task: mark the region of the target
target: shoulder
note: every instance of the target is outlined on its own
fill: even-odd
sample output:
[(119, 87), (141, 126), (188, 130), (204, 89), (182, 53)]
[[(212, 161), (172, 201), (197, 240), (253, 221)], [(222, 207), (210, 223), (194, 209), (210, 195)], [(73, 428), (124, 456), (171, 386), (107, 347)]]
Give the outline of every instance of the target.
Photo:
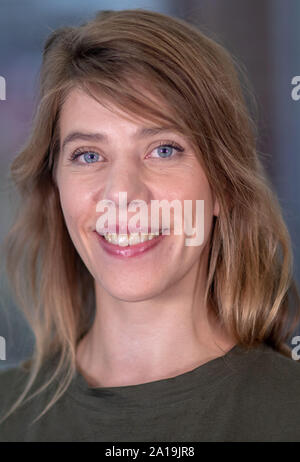
[(30, 361), (26, 361), (14, 366), (10, 366), (7, 368), (0, 369), (0, 396), (3, 397), (13, 389), (17, 388), (18, 389), (24, 384), (27, 377), (28, 377), (29, 367)]
[[(26, 360), (18, 365), (0, 370), (0, 442), (13, 441), (23, 441), (29, 424), (42, 410), (49, 397), (49, 391), (45, 390), (41, 393), (37, 393), (39, 389), (45, 382), (48, 377), (47, 371), (49, 366), (48, 362), (44, 363), (33, 383), (28, 390), (28, 384), (31, 380), (32, 365), (32, 360)], [(21, 397), (24, 397), (23, 391), (27, 390), (25, 397), (22, 402), (22, 404), (15, 409), (16, 404), (18, 404)], [(26, 400), (33, 395), (32, 399)]]
[(51, 356), (44, 359), (36, 374), (34, 372), (35, 367), (33, 358), (29, 358), (16, 365), (1, 369), (0, 370), (0, 404), (4, 401), (8, 402), (9, 400), (15, 401), (25, 389), (29, 381), (33, 383), (30, 386), (30, 394), (34, 391), (36, 391), (51, 377), (58, 359), (57, 356), (51, 357)]
[(279, 393), (283, 394), (288, 393), (291, 398), (291, 392), (297, 392), (295, 397), (300, 401), (300, 361), (292, 359), (292, 354), (288, 357), (265, 344), (250, 348), (238, 347), (232, 356), (229, 357), (226, 361), (227, 366), (245, 383), (247, 387), (255, 387), (260, 386), (262, 390), (270, 389), (273, 394)]
[[(6, 368), (0, 369), (0, 410), (2, 410), (7, 406), (16, 401), (24, 389), (26, 385), (28, 379), (29, 373), (29, 361), (25, 361), (16, 365)], [(1, 413), (0, 416), (1, 419)]]
[(230, 411), (238, 410), (239, 424), (248, 429), (250, 434), (254, 434), (256, 438), (263, 437), (276, 441), (287, 440), (293, 440), (300, 437), (300, 365), (299, 361), (292, 359), (292, 355), (288, 357), (263, 344), (257, 347), (249, 349), (238, 347), (234, 353), (225, 360), (228, 377), (226, 400)]
[(20, 364), (6, 368), (0, 370), (0, 442), (15, 441), (23, 441), (22, 436), (26, 425), (27, 419), (22, 411), (11, 415), (6, 419), (6, 415), (19, 399), (26, 386), (28, 377), (28, 370), (21, 362)]
[(257, 378), (261, 377), (265, 380), (275, 380), (284, 384), (293, 382), (298, 383), (300, 379), (300, 362), (292, 358), (292, 353), (288, 357), (265, 344), (260, 345), (252, 348), (246, 349), (240, 347), (237, 357), (241, 366), (241, 371), (248, 376), (253, 376), (253, 373)]

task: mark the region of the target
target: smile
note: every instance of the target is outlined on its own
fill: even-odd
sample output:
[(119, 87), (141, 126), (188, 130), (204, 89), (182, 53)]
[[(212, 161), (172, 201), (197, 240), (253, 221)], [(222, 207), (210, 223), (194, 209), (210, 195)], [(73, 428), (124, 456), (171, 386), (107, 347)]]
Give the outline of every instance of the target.
[(157, 234), (153, 234), (151, 233), (147, 234), (141, 233), (121, 234), (113, 233), (107, 233), (102, 236), (106, 239), (106, 240), (112, 244), (125, 247), (128, 246), (133, 246), (149, 240), (151, 240), (156, 237), (157, 237)]
[(111, 255), (122, 257), (132, 257), (137, 256), (143, 254), (148, 251), (155, 248), (166, 236), (162, 234), (157, 235), (153, 234), (134, 233), (130, 234), (125, 234), (107, 233), (104, 235), (98, 234), (96, 231), (95, 233), (101, 246), (104, 251)]

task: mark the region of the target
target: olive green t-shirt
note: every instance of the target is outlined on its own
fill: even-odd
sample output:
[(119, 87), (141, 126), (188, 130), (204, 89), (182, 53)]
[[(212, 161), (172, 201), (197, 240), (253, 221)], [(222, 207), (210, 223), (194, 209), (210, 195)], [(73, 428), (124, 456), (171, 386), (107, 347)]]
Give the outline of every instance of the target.
[[(155, 442), (280, 441), (300, 441), (300, 363), (282, 355), (263, 343), (258, 347), (248, 350), (237, 344), (224, 355), (210, 361), (188, 372), (169, 378), (136, 385), (91, 388), (83, 376), (77, 371), (68, 389), (50, 409), (36, 423), (31, 424), (50, 400), (55, 390), (51, 388), (29, 401), (0, 425), (0, 441), (55, 442)], [(26, 372), (19, 366), (0, 372), (0, 410), (17, 398), (25, 383)], [(46, 363), (44, 370), (50, 370)]]

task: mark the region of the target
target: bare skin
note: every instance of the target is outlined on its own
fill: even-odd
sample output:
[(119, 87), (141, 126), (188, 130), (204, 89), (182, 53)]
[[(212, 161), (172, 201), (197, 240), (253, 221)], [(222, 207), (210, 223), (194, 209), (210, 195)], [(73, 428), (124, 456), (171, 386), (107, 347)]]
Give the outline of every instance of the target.
[[(80, 90), (73, 90), (63, 105), (60, 121), (61, 144), (71, 131), (106, 133), (108, 137), (108, 142), (77, 139), (67, 144), (60, 153), (56, 176), (63, 213), (72, 240), (79, 254), (95, 280), (96, 302), (96, 315), (92, 328), (78, 344), (76, 356), (77, 367), (90, 385), (95, 387), (135, 385), (180, 375), (228, 352), (237, 343), (213, 318), (204, 302), (209, 246), (213, 217), (219, 215), (219, 205), (213, 194), (203, 170), (187, 139), (177, 132), (159, 134), (138, 138), (133, 135), (141, 126), (151, 126), (146, 121), (130, 120), (109, 110)], [(104, 251), (95, 235), (95, 224), (97, 219), (96, 204), (100, 199), (110, 199), (118, 203), (119, 191), (127, 191), (128, 202), (142, 198), (148, 205), (152, 199), (179, 199), (182, 203), (186, 199), (203, 199), (205, 205), (203, 245), (197, 246), (185, 246), (185, 235), (168, 235), (154, 248), (138, 258), (116, 259)], [(160, 142), (168, 143), (173, 140), (185, 151), (178, 157), (174, 149), (170, 161), (159, 157), (158, 149)], [(82, 155), (74, 161), (69, 160), (71, 154), (79, 148), (92, 153), (93, 163)], [(198, 264), (200, 268), (194, 305), (192, 299)]]

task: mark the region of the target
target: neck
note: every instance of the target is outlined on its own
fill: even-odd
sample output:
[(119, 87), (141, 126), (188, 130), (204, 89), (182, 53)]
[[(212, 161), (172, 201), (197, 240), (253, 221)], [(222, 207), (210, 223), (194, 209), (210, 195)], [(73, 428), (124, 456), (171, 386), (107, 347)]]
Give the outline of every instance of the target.
[[(237, 343), (222, 329), (204, 303), (204, 283), (200, 284), (195, 295), (196, 302), (193, 304), (193, 287), (190, 277), (188, 281), (182, 281), (175, 287), (171, 287), (168, 292), (159, 297), (137, 302), (118, 301), (96, 284), (96, 313), (93, 325), (88, 333), (78, 345), (76, 358), (78, 368), (91, 386), (123, 386), (144, 383), (171, 377), (187, 372), (219, 356), (223, 355)], [(195, 278), (197, 273), (195, 268)]]

